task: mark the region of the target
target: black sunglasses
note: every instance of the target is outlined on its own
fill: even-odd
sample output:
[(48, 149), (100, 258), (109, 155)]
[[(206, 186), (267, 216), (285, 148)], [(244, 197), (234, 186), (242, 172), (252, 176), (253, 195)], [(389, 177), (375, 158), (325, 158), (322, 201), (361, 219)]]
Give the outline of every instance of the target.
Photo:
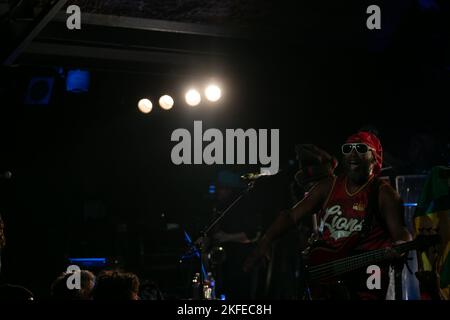
[(367, 145), (363, 143), (345, 143), (347, 144), (343, 144), (341, 148), (343, 154), (347, 155), (351, 153), (354, 148), (359, 154), (366, 154), (369, 150), (373, 150), (373, 148), (371, 148)]

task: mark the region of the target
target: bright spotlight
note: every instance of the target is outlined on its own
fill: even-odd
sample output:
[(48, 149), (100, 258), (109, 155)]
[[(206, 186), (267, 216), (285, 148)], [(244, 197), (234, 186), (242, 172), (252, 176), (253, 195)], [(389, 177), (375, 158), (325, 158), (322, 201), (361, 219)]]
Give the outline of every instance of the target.
[(221, 89), (216, 85), (209, 85), (205, 90), (205, 95), (208, 100), (212, 102), (214, 102), (218, 101), (221, 97)]
[(153, 105), (152, 107), (152, 102), (148, 99), (144, 98), (144, 99), (139, 100), (138, 105), (139, 110), (144, 113), (148, 113), (151, 112)]
[(173, 107), (174, 103), (174, 101), (172, 97), (168, 95), (164, 95), (160, 97), (159, 101), (159, 105), (160, 105), (162, 109), (167, 110), (171, 109)]
[(186, 103), (191, 106), (196, 106), (201, 102), (201, 98), (200, 94), (197, 90), (193, 89), (191, 89), (186, 93), (185, 97)]

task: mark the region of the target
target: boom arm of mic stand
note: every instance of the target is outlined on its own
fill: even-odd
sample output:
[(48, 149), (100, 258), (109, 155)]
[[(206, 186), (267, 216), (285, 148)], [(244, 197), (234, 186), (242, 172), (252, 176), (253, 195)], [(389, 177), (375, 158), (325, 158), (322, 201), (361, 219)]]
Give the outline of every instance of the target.
[(201, 233), (200, 238), (195, 241), (194, 244), (188, 234), (185, 231), (185, 238), (189, 245), (191, 250), (194, 250), (196, 256), (199, 257), (201, 268), (201, 276), (202, 274), (201, 284), (207, 277), (207, 271), (203, 263), (204, 251), (204, 241), (203, 239), (207, 237), (209, 232), (219, 223), (232, 208), (234, 208), (237, 203), (254, 187), (255, 181), (250, 181), (247, 186), (241, 193), (218, 217), (213, 220), (211, 224), (204, 229)]
[(225, 210), (221, 212), (219, 216), (215, 219), (212, 222), (205, 230), (201, 232), (201, 237), (206, 237), (211, 230), (211, 229), (217, 225), (232, 208), (234, 208), (237, 203), (247, 194), (248, 194), (250, 190), (254, 188), (255, 181), (251, 181), (244, 190)]

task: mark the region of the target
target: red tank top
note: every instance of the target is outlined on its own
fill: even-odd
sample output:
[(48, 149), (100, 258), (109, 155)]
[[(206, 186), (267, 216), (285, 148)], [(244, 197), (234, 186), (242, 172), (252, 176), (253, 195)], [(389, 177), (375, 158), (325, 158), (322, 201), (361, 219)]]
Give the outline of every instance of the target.
[[(326, 242), (329, 246), (337, 249), (350, 237), (355, 236), (363, 231), (364, 222), (366, 218), (371, 219), (369, 223), (370, 227), (365, 233), (356, 249), (365, 251), (377, 249), (389, 246), (391, 243), (389, 234), (386, 227), (379, 217), (378, 206), (378, 191), (384, 183), (379, 180), (375, 183), (375, 178), (371, 179), (357, 191), (353, 193), (348, 192), (346, 185), (346, 177), (340, 176), (334, 180), (332, 188), (323, 208), (318, 216), (319, 230), (322, 240)], [(370, 217), (368, 214), (371, 209)]]

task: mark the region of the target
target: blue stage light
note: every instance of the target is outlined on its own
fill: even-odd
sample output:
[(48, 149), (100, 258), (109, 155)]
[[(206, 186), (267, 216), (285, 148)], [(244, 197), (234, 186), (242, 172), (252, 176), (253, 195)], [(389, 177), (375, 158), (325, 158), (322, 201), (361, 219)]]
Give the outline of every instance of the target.
[(89, 71), (83, 70), (71, 70), (67, 72), (66, 83), (66, 89), (68, 92), (79, 93), (83, 93), (88, 92), (90, 83), (90, 75)]
[(70, 258), (68, 259), (71, 264), (73, 264), (86, 267), (105, 267), (107, 262), (107, 259), (105, 258)]
[(403, 206), (408, 207), (417, 207), (417, 203), (411, 203), (407, 202), (403, 204), (405, 205)]

